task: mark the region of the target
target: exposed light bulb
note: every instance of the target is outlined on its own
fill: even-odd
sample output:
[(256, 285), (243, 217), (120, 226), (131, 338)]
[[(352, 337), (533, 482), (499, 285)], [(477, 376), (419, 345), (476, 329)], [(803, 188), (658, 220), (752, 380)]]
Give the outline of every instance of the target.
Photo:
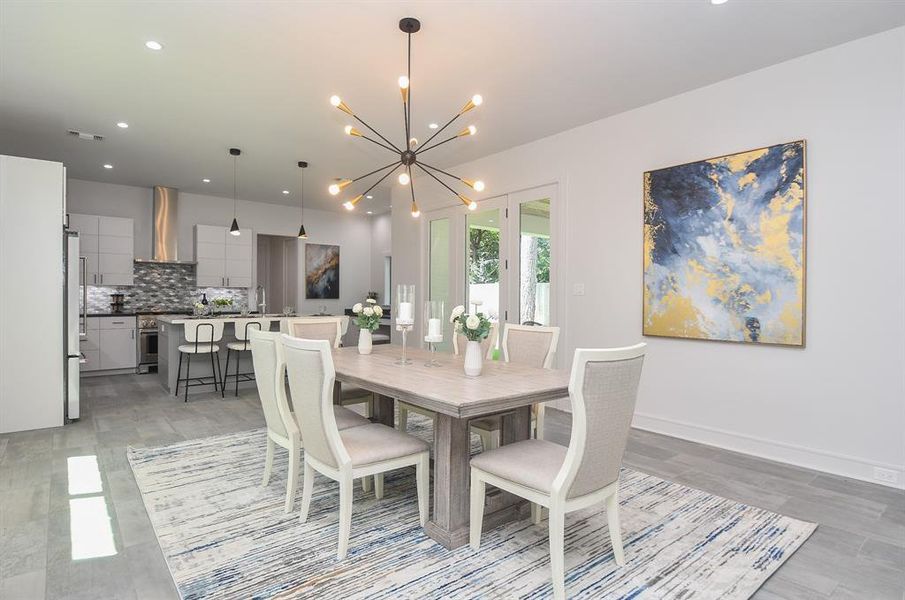
[(336, 184), (332, 184), (328, 187), (328, 191), (330, 195), (334, 195), (334, 196), (339, 194), (340, 190), (339, 186)]
[(474, 182), (473, 189), (479, 192), (480, 192), (484, 191), (485, 187), (484, 181), (478, 180)]
[(399, 184), (403, 185), (408, 185), (410, 182), (410, 178), (408, 174), (404, 172), (398, 176), (398, 180)]
[(421, 214), (419, 209), (416, 203), (414, 201), (411, 206), (411, 208), (410, 212), (412, 217), (414, 218), (418, 218)]
[(354, 128), (350, 125), (346, 125), (344, 129), (345, 134), (348, 135), (352, 135), (352, 132)]
[(412, 148), (413, 147), (417, 146), (419, 142), (417, 138), (413, 137), (411, 139), (410, 137), (409, 144)]
[(409, 88), (409, 83), (410, 85), (409, 79), (408, 77), (403, 75), (398, 78), (398, 84), (401, 89), (405, 89)]
[(340, 97), (336, 95), (334, 95), (330, 97), (330, 102), (332, 106), (337, 107), (340, 105), (342, 101)]
[(469, 205), (468, 203), (468, 209), (471, 211), (473, 211), (477, 209), (477, 202), (473, 201), (470, 201)]
[(353, 210), (355, 205), (350, 201), (345, 201), (347, 202), (343, 203), (343, 207), (347, 210), (351, 211)]
[(468, 128), (469, 135), (475, 135), (477, 131), (477, 130), (476, 126), (472, 125), (469, 125)]
[(344, 179), (332, 184), (328, 188), (328, 192), (332, 195), (337, 195), (343, 189), (347, 186), (353, 182), (347, 179)]
[(483, 99), (481, 95), (479, 94), (475, 94), (472, 98), (472, 102), (475, 106), (479, 106), (483, 103)]

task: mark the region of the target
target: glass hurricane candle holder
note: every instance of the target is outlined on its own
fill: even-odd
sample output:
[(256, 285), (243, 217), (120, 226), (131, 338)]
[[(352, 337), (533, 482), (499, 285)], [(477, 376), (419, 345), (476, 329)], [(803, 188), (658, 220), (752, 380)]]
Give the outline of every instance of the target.
[(440, 364), (436, 359), (436, 344), (443, 342), (443, 324), (445, 316), (445, 303), (441, 300), (429, 300), (424, 302), (423, 321), (426, 326), (426, 334), (423, 340), (428, 344), (431, 355), (424, 366), (433, 367), (440, 366)]
[(412, 330), (414, 326), (415, 284), (397, 284), (395, 300), (394, 315), (397, 331), (402, 331), (402, 355), (400, 359), (396, 364), (404, 365), (411, 364), (412, 361), (406, 358), (407, 337), (408, 332)]

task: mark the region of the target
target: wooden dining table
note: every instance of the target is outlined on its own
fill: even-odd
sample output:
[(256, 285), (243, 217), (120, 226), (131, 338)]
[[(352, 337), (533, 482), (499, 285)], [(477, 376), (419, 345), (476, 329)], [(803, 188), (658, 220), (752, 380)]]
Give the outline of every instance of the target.
[[(427, 535), (447, 548), (455, 548), (468, 543), (470, 471), (470, 420), (499, 415), (501, 422), (501, 443), (506, 444), (530, 438), (531, 404), (563, 398), (568, 395), (569, 372), (561, 370), (551, 370), (485, 359), (482, 374), (476, 378), (464, 375), (463, 358), (441, 352), (435, 356), (440, 366), (425, 366), (430, 354), (422, 349), (408, 349), (407, 356), (412, 362), (406, 365), (395, 364), (401, 356), (401, 348), (396, 345), (374, 346), (371, 355), (360, 355), (355, 347), (337, 349), (333, 354), (337, 386), (345, 382), (375, 393), (372, 420), (394, 427), (395, 399), (435, 412), (433, 452), (433, 508), (431, 518), (425, 528)], [(528, 516), (528, 506), (524, 501), (508, 493), (494, 490), (486, 496), (484, 525), (485, 529)]]

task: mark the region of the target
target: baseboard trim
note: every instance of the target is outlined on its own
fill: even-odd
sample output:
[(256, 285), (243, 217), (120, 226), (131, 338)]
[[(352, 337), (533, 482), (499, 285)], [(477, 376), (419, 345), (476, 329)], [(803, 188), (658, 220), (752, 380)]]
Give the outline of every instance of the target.
[[(900, 465), (871, 462), (855, 457), (762, 438), (721, 429), (636, 412), (634, 416), (633, 427), (643, 430), (661, 434), (775, 461), (851, 478), (898, 489), (905, 489), (905, 469)], [(889, 483), (876, 480), (873, 473), (874, 466), (897, 472), (898, 483)]]

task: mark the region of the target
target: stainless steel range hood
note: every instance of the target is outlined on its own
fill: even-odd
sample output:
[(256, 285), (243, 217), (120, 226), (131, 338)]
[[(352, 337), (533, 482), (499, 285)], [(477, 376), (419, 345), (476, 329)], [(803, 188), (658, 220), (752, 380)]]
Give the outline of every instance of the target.
[(136, 260), (136, 262), (174, 264), (197, 264), (193, 261), (179, 260), (178, 243), (177, 213), (179, 191), (175, 188), (160, 186), (154, 186), (153, 191), (153, 220), (152, 243), (152, 260)]

